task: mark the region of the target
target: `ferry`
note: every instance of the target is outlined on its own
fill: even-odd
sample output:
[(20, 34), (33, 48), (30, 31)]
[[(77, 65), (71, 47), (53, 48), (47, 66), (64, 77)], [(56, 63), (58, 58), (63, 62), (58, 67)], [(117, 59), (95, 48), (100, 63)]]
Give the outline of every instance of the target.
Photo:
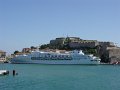
[(31, 54), (24, 55), (20, 55), (15, 57), (10, 60), (11, 63), (16, 64), (94, 64), (92, 65), (96, 64), (100, 64), (100, 58), (97, 57), (92, 55), (86, 55), (81, 51), (83, 50), (77, 51), (79, 50), (75, 50), (71, 51), (68, 51), (67, 53), (67, 51), (63, 53), (62, 53), (58, 51), (54, 52), (50, 51), (36, 51), (29, 53)]

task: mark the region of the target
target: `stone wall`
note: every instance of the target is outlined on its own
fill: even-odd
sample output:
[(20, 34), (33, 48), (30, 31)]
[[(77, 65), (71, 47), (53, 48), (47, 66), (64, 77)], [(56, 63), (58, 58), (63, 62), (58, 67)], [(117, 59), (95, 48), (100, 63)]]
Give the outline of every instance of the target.
[(80, 42), (73, 42), (69, 43), (69, 46), (72, 48), (79, 48), (83, 47), (94, 48), (98, 45), (98, 42), (86, 42), (82, 41)]
[(107, 48), (110, 61), (110, 63), (116, 62), (120, 62), (120, 48), (118, 47), (113, 47), (109, 48), (110, 47)]

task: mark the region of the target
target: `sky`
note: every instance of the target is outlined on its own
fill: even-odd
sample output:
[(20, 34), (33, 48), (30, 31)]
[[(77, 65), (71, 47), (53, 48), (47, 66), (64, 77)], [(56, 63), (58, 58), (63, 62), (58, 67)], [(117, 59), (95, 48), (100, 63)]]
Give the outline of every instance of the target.
[(0, 50), (3, 50), (10, 54), (17, 50), (21, 51), (23, 47), (24, 48), (34, 46), (38, 46), (42, 44), (46, 44), (50, 42), (49, 41), (58, 37), (64, 37), (68, 36), (73, 37), (79, 37), (82, 39), (92, 40), (105, 41), (110, 41), (115, 43), (120, 44), (120, 0), (0, 0)]

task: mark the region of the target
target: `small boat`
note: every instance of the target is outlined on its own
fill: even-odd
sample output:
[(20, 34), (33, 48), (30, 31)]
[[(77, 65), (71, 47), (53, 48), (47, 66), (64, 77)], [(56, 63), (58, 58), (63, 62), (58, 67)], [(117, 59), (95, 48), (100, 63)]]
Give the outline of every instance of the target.
[(8, 75), (9, 73), (9, 71), (7, 70), (0, 70), (0, 76), (3, 75)]

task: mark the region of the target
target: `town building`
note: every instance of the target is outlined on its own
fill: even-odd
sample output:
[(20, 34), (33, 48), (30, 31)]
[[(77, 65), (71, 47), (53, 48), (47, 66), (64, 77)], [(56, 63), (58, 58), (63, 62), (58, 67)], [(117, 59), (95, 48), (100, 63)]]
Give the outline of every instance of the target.
[(21, 53), (26, 54), (32, 52), (30, 51), (34, 51), (38, 50), (38, 47), (31, 46), (30, 48), (23, 48)]
[(22, 53), (27, 53), (31, 52), (31, 49), (29, 48), (23, 48), (22, 51)]
[(2, 62), (6, 61), (6, 52), (1, 50), (0, 51), (0, 62)]

